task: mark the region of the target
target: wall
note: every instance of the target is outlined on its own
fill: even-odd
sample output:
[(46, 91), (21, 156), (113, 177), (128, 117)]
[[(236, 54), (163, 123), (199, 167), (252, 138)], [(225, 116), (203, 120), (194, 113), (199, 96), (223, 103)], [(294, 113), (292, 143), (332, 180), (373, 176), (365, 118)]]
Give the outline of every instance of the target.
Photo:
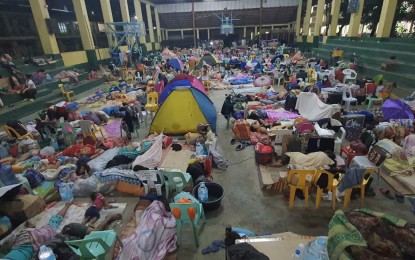
[[(209, 2), (198, 2), (194, 3), (195, 11), (203, 12), (204, 11), (223, 11), (226, 7), (228, 11), (229, 10), (256, 8), (260, 8), (260, 0), (242, 0), (238, 1), (231, 1)], [(164, 13), (187, 12), (192, 12), (192, 3), (182, 3), (180, 4), (162, 4), (157, 6), (159, 13)], [(263, 8), (277, 7), (288, 6), (294, 6), (298, 5), (298, 0), (269, 0), (263, 2)]]
[(71, 52), (61, 53), (62, 59), (66, 67), (67, 67), (89, 62), (88, 61), (87, 56), (85, 51), (74, 51), (76, 52)]
[(96, 53), (98, 60), (110, 59), (109, 48), (103, 48), (99, 49), (96, 49)]

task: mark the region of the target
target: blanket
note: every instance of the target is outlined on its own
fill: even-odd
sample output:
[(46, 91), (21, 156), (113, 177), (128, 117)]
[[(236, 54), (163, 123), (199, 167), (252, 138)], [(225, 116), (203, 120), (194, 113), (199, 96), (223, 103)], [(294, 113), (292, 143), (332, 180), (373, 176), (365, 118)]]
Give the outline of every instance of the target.
[(327, 248), (331, 259), (413, 259), (415, 255), (414, 244), (415, 236), (409, 228), (406, 228), (406, 221), (395, 216), (366, 209), (358, 209), (351, 212), (345, 213), (341, 210), (336, 211), (335, 214), (329, 223), (329, 234)]
[(116, 120), (112, 120), (105, 125), (103, 127), (105, 131), (107, 137), (117, 137), (121, 136), (121, 119), (114, 119)]
[(315, 93), (307, 92), (301, 92), (298, 97), (295, 109), (298, 110), (301, 115), (305, 118), (311, 121), (316, 121), (325, 118), (331, 118), (335, 113), (340, 112), (341, 108), (339, 105), (329, 105), (322, 102)]
[(269, 119), (271, 119), (275, 121), (277, 121), (285, 119), (295, 119), (299, 117), (301, 117), (297, 114), (292, 112), (286, 111), (287, 110), (280, 108), (282, 109), (271, 109), (263, 110), (267, 115)]
[(134, 232), (127, 238), (122, 241), (124, 245), (123, 249), (118, 256), (117, 259), (121, 260), (124, 259), (136, 259), (134, 260), (147, 259), (162, 260), (170, 252), (174, 251), (176, 248), (177, 235), (176, 237), (176, 221), (172, 214), (166, 210), (163, 204), (159, 201), (154, 201), (145, 211), (141, 217), (140, 223)]
[(153, 145), (142, 155), (137, 157), (134, 161), (132, 165), (133, 169), (136, 165), (140, 165), (144, 167), (152, 169), (156, 168), (160, 164), (162, 157), (162, 142), (164, 137), (165, 136), (161, 134), (156, 137), (155, 137)]
[(365, 168), (351, 168), (346, 170), (346, 173), (342, 178), (340, 182), (338, 187), (338, 191), (342, 192), (345, 190), (361, 184), (363, 180), (364, 174), (366, 170)]

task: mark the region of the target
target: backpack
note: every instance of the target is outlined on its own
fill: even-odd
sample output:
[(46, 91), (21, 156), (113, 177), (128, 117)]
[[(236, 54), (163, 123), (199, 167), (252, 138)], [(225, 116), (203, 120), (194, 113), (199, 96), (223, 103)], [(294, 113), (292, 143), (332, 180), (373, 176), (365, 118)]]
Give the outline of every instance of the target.
[(346, 122), (345, 126), (346, 134), (345, 138), (349, 141), (354, 141), (358, 139), (359, 139), (363, 129), (363, 126), (356, 121), (354, 120), (350, 120)]
[(38, 187), (45, 179), (45, 178), (42, 174), (37, 171), (33, 169), (28, 169), (24, 175), (24, 176), (28, 181), (32, 189)]
[[(20, 121), (15, 120), (13, 121), (9, 121), (6, 125), (14, 129), (19, 135), (23, 135), (27, 134), (27, 131), (24, 126)], [(11, 132), (11, 134), (13, 137), (17, 137), (14, 132)]]
[(284, 109), (288, 111), (292, 111), (295, 110), (296, 105), (297, 101), (297, 96), (288, 94), (286, 98), (285, 105), (284, 104)]

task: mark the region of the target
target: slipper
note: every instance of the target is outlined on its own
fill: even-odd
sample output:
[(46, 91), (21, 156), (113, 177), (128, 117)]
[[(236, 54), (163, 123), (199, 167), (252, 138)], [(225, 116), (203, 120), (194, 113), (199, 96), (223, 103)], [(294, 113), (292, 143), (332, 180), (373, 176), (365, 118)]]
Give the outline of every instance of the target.
[(226, 248), (226, 246), (223, 240), (215, 240), (212, 242), (212, 246), (220, 248)]
[(236, 139), (231, 139), (231, 140), (230, 144), (233, 145), (236, 143)]
[(219, 248), (215, 246), (211, 245), (206, 248), (202, 249), (202, 254), (207, 254), (217, 252), (219, 251)]
[(240, 151), (244, 149), (246, 147), (240, 144), (235, 148), (236, 151)]
[(386, 197), (391, 200), (394, 200), (394, 196), (391, 194), (389, 190), (384, 188), (380, 188), (379, 191)]
[(398, 192), (396, 192), (395, 195), (396, 200), (400, 203), (404, 203), (405, 198), (404, 195)]

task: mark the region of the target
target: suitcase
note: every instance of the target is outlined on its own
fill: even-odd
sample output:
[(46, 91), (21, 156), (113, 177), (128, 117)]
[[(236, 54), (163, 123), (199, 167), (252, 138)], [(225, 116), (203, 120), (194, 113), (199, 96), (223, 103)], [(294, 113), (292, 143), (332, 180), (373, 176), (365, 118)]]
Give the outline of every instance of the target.
[(342, 102), (342, 93), (340, 92), (329, 92), (327, 100), (327, 104), (341, 104)]
[(287, 111), (294, 111), (296, 106), (297, 98), (297, 96), (289, 94), (286, 99), (284, 109)]

